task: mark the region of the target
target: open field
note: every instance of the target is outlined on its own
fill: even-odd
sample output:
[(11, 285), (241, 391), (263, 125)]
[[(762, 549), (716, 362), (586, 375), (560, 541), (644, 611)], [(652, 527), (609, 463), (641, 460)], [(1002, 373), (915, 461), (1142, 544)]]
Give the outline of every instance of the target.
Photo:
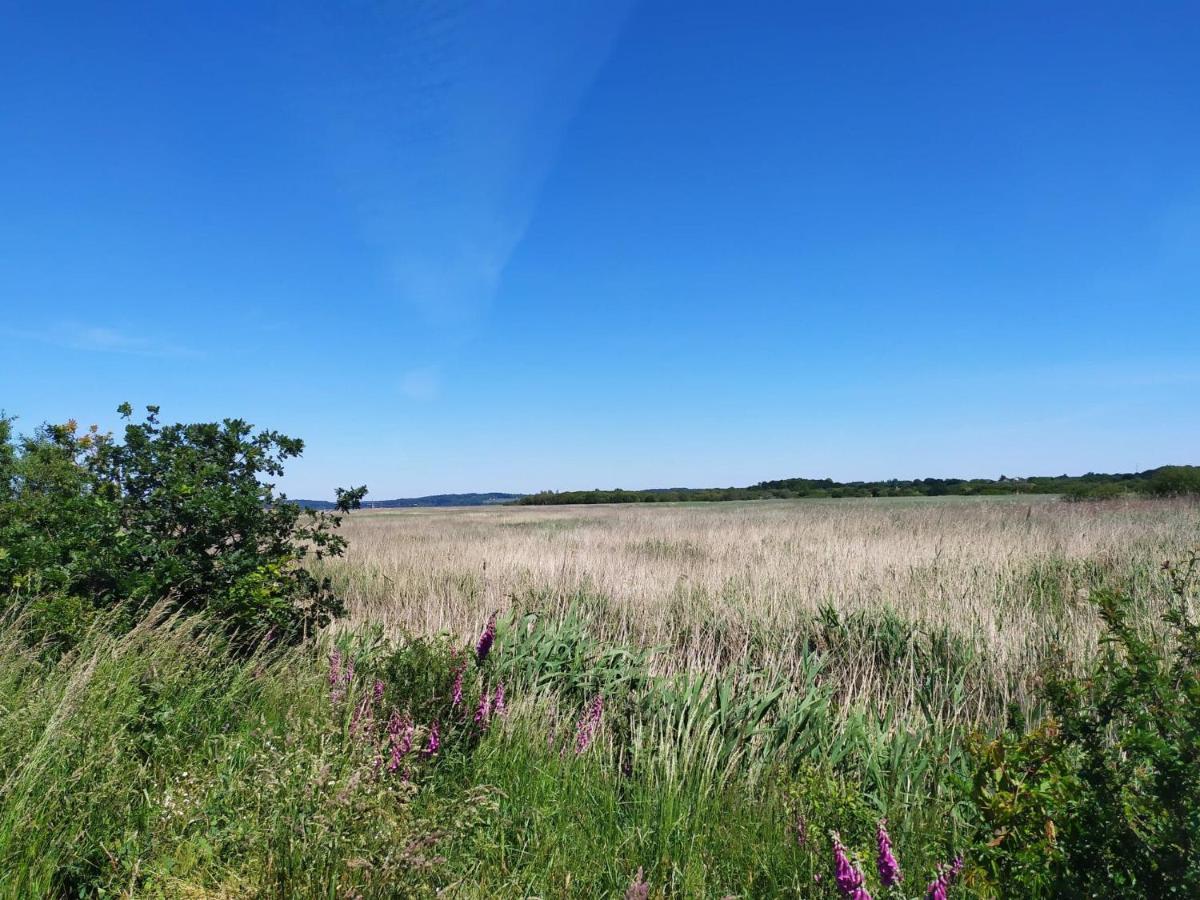
[(813, 500), (658, 506), (510, 507), (356, 513), (344, 526), (351, 550), (339, 564), (354, 622), (379, 622), (423, 634), (448, 631), (466, 640), (490, 611), (511, 609), (548, 618), (581, 617), (596, 639), (659, 649), (652, 661), (657, 672), (716, 671), (747, 664), (790, 678), (802, 677), (806, 649), (823, 653), (827, 676), (843, 703), (885, 700), (895, 712), (911, 711), (931, 682), (943, 682), (939, 694), (957, 690), (955, 716), (973, 721), (1001, 714), (1012, 700), (1027, 706), (1032, 682), (1048, 657), (1083, 661), (1094, 650), (1099, 618), (1086, 596), (1099, 587), (1134, 591), (1142, 597), (1160, 594), (1163, 560), (1179, 557), (1200, 540), (1200, 507), (1192, 500), (1135, 500), (1101, 503), (1063, 503), (1052, 497), (984, 499)]
[[(295, 563), (314, 547), (342, 549), (334, 521), (271, 502), (251, 480), (188, 481), (213, 469), (193, 458), (141, 463), (162, 491), (105, 492), (110, 482), (46, 449), (76, 449), (64, 430), (18, 459), (24, 487), (59, 478), (57, 494), (26, 489), (0, 511), (0, 574), (8, 578), (0, 634), (0, 897), (592, 898), (980, 898), (1090, 896), (1192, 896), (1200, 886), (1200, 764), (1200, 624), (1200, 502), (1184, 499), (1070, 503), (1044, 498), (765, 501), (691, 505), (475, 508), (351, 513), (341, 524), (349, 552), (316, 562), (316, 578)], [(177, 441), (145, 437), (174, 454)]]

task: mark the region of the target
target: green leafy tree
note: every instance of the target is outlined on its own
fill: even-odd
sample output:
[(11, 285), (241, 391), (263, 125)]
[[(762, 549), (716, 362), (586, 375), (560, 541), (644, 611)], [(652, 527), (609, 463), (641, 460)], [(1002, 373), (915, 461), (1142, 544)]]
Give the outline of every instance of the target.
[(0, 592), (14, 599), (31, 599), (51, 616), (51, 630), (64, 631), (89, 609), (125, 606), (132, 617), (145, 606), (163, 601), (185, 612), (204, 612), (241, 636), (295, 636), (328, 623), (344, 609), (328, 578), (315, 576), (308, 563), (345, 552), (345, 540), (336, 531), (343, 515), (358, 506), (367, 488), (338, 489), (335, 512), (308, 511), (276, 494), (274, 480), (283, 474), (285, 461), (301, 454), (303, 442), (270, 430), (257, 431), (239, 418), (216, 423), (161, 424), (158, 407), (150, 406), (143, 422), (132, 422), (132, 409), (126, 403), (118, 410), (127, 421), (121, 441), (92, 429), (81, 435), (74, 423), (44, 426), (32, 435), (13, 440), (11, 419), (0, 423)]

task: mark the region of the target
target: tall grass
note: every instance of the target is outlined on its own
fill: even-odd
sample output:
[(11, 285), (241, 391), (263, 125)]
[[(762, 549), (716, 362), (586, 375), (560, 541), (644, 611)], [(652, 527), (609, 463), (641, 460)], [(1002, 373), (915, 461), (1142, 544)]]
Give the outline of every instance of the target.
[[(357, 662), (353, 679), (330, 693), (327, 637), (307, 647), (239, 656), (197, 623), (154, 614), (125, 636), (112, 636), (99, 621), (70, 655), (56, 660), (31, 641), (26, 621), (11, 616), (0, 629), (0, 896), (334, 897), (415, 896), (622, 896), (640, 867), (657, 896), (830, 896), (825, 831), (834, 827), (866, 858), (876, 817), (887, 814), (907, 864), (929, 872), (958, 840), (953, 794), (944, 790), (947, 736), (899, 731), (866, 710), (836, 724), (815, 672), (807, 688), (706, 675), (652, 676), (635, 650), (597, 645), (588, 633), (502, 622), (498, 644), (486, 666), (469, 668), (464, 703), (452, 706), (453, 677), (469, 652), (444, 638), (388, 641), (370, 630), (340, 635), (340, 656)], [(408, 755), (404, 768), (391, 773), (384, 762), (385, 722), (390, 711), (414, 716), (421, 745), (431, 720), (441, 721), (442, 746), (436, 756)], [(485, 731), (468, 716), (485, 682), (508, 684), (510, 703)], [(593, 741), (581, 749), (575, 725), (596, 692), (607, 698)], [(571, 662), (557, 666), (543, 649), (575, 641), (581, 646)], [(811, 825), (803, 843), (793, 831), (798, 815)], [(385, 684), (375, 710), (375, 679)]]
[[(335, 572), (352, 594), (353, 619), (298, 646), (241, 648), (199, 622), (152, 609), (131, 632), (114, 627), (123, 610), (93, 619), (69, 653), (39, 641), (39, 626), (18, 603), (0, 622), (0, 897), (342, 897), (449, 896), (635, 897), (639, 869), (653, 897), (838, 897), (828, 835), (835, 831), (880, 897), (872, 865), (877, 822), (884, 817), (908, 880), (899, 896), (915, 896), (956, 850), (983, 846), (967, 745), (1013, 720), (1038, 719), (1035, 691), (1044, 662), (1085, 663), (1097, 625), (1082, 595), (1101, 586), (1132, 588), (1148, 614), (1165, 595), (1159, 563), (1197, 536), (1196, 505), (1162, 500), (1083, 506), (924, 502), (889, 504), (767, 503), (737, 508), (529, 509), (354, 516), (350, 560)], [(477, 655), (476, 637), (495, 610), (500, 610), (491, 653)], [(958, 896), (986, 890), (969, 856)], [(507, 707), (488, 705), (503, 684)], [(396, 734), (414, 737), (400, 754)]]
[(1200, 539), (1200, 506), (1189, 500), (1134, 500), (1096, 504), (1065, 504), (1050, 498), (788, 501), (701, 505), (410, 510), (355, 514), (346, 525), (351, 551), (334, 569), (351, 602), (352, 621), (378, 623), (417, 633), (452, 632), (466, 639), (465, 628), (500, 607), (554, 621), (581, 616), (596, 639), (620, 646), (659, 649), (650, 662), (655, 672), (721, 672), (744, 663), (798, 683), (803, 680), (805, 650), (820, 652), (839, 705), (883, 704), (893, 713), (920, 722), (933, 707), (964, 725), (998, 721), (1014, 709), (1032, 715), (1037, 674), (1049, 660), (1086, 661), (1093, 653), (1100, 624), (1087, 596), (1101, 586), (1153, 597), (1163, 592), (1162, 560), (1179, 556)]

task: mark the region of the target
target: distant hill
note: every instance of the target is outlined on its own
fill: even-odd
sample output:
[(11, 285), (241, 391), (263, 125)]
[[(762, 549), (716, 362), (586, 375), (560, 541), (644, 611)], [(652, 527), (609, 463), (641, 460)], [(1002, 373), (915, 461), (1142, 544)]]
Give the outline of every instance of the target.
[[(519, 500), (524, 495), (512, 493), (491, 492), (485, 493), (441, 494), (414, 498), (403, 498), (387, 500), (363, 500), (362, 509), (374, 509), (467, 506), (481, 506), (507, 503)], [(291, 501), (306, 508), (323, 510), (335, 508), (333, 501), (301, 499)]]

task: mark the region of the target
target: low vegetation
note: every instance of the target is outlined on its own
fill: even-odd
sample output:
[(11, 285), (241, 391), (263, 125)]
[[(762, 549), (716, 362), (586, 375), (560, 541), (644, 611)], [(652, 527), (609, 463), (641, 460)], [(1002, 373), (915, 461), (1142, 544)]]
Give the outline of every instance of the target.
[[(0, 896), (552, 896), (1055, 897), (1196, 896), (1200, 884), (1200, 625), (1197, 621), (1196, 507), (1186, 501), (1121, 501), (1115, 506), (902, 506), (884, 512), (789, 504), (756, 509), (734, 538), (715, 538), (712, 519), (681, 530), (622, 520), (513, 519), (518, 510), (349, 516), (363, 489), (343, 493), (341, 513), (307, 515), (278, 498), (266, 482), (300, 444), (241, 424), (161, 426), (155, 413), (118, 441), (65, 426), (1, 442), (0, 461)], [(561, 556), (551, 577), (533, 554), (494, 557), (487, 569), (450, 556), (438, 528), (487, 529), (486, 550), (558, 546), (599, 528), (642, 568), (627, 570), (623, 596), (595, 559)], [(1036, 660), (1002, 631), (997, 649), (963, 615), (972, 603), (1045, 642)], [(738, 578), (780, 548), (754, 541), (777, 525), (792, 547), (793, 581)], [(666, 590), (654, 607), (636, 605), (671, 571), (700, 584), (694, 592)], [(826, 529), (823, 551), (842, 572), (818, 577), (808, 529)], [(364, 540), (376, 528), (380, 547), (411, 538), (411, 569)], [(1054, 620), (1073, 630), (1060, 653), (1050, 653)], [(877, 567), (880, 546), (918, 529)], [(1049, 555), (1015, 553), (1061, 536)], [(917, 562), (918, 550), (940, 535), (932, 561)]]

